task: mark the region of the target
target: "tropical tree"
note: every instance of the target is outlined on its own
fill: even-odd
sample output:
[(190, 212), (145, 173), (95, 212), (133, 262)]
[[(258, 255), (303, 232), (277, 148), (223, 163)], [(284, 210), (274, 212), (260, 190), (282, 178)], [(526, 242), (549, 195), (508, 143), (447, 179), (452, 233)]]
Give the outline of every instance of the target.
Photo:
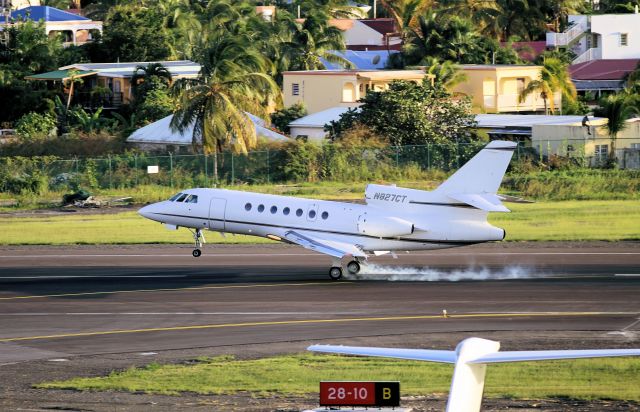
[(182, 78), (175, 82), (172, 89), (178, 100), (178, 105), (171, 122), (171, 128), (182, 132), (193, 126), (193, 145), (208, 154), (214, 154), (214, 175), (217, 182), (217, 153), (227, 149), (240, 153), (245, 153), (256, 144), (255, 128), (247, 113), (264, 115), (269, 103), (280, 100), (280, 91), (273, 79), (266, 73), (270, 71), (270, 63), (258, 52), (250, 48), (245, 48), (246, 39), (219, 29), (217, 33), (209, 35), (208, 47), (200, 52), (197, 59), (203, 67), (197, 79)]
[(519, 101), (522, 102), (532, 93), (539, 93), (544, 102), (545, 112), (546, 113), (555, 111), (554, 96), (555, 92), (560, 92), (563, 98), (570, 102), (575, 102), (577, 95), (575, 87), (572, 82), (566, 66), (562, 61), (554, 57), (549, 57), (545, 59), (538, 78), (529, 82), (529, 83), (519, 95)]
[(602, 99), (599, 103), (599, 107), (594, 110), (594, 115), (606, 118), (608, 121), (606, 126), (610, 139), (609, 165), (612, 167), (616, 159), (616, 142), (618, 134), (626, 128), (626, 120), (631, 117), (635, 109), (629, 102), (627, 94), (622, 93), (610, 95)]
[(311, 14), (301, 23), (296, 24), (293, 32), (291, 36), (291, 40), (283, 44), (284, 54), (289, 61), (291, 70), (313, 70), (326, 68), (322, 60), (323, 59), (329, 62), (338, 64), (346, 68), (352, 67), (352, 64), (346, 59), (332, 52), (345, 50), (345, 45), (341, 30), (328, 24), (328, 20), (327, 15), (322, 12), (316, 12)]
[(494, 22), (498, 16), (499, 12), (498, 7), (495, 0), (441, 0), (439, 3), (441, 13), (448, 15), (455, 15), (470, 20), (479, 32), (492, 37), (496, 37)]
[(134, 70), (131, 80), (131, 84), (134, 90), (134, 95), (138, 98), (144, 97), (147, 91), (157, 88), (158, 86), (168, 88), (170, 85), (172, 80), (172, 76), (169, 70), (165, 66), (160, 63), (150, 63), (147, 65), (138, 65)]
[(76, 69), (71, 69), (67, 72), (69, 77), (64, 80), (64, 86), (68, 88), (68, 95), (67, 99), (66, 108), (69, 109), (73, 96), (74, 88), (75, 84), (83, 84), (83, 80), (78, 75), (79, 71)]
[(496, 17), (494, 31), (496, 31), (502, 41), (506, 41), (514, 35), (522, 39), (532, 39), (532, 33), (538, 34), (542, 33), (546, 30), (545, 23), (545, 16), (537, 5), (535, 0), (495, 0), (499, 11)]
[(428, 63), (425, 68), (427, 75), (433, 79), (434, 85), (440, 85), (450, 91), (459, 84), (467, 80), (467, 75), (460, 71), (460, 67), (453, 62), (448, 60), (441, 62), (436, 59), (432, 58), (427, 61)]

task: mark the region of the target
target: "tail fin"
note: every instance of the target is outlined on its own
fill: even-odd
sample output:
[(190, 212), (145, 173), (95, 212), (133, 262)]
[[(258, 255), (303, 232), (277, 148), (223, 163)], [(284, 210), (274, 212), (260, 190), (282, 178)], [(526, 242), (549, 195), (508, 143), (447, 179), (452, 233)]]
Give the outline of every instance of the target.
[(496, 194), (503, 178), (514, 151), (517, 147), (517, 143), (506, 141), (492, 141), (487, 145), (476, 155), (436, 189), (436, 191), (446, 195), (453, 194)]

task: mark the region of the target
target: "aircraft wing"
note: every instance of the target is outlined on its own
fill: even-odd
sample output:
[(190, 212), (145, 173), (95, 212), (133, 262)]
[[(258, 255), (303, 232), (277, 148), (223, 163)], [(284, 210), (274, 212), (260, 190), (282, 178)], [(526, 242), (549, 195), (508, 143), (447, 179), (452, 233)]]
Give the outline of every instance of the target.
[(284, 238), (289, 241), (305, 248), (337, 258), (341, 258), (347, 255), (351, 255), (355, 257), (366, 257), (366, 255), (360, 248), (355, 245), (347, 243), (316, 238), (291, 230), (285, 233)]
[(557, 350), (535, 351), (510, 351), (491, 353), (469, 361), (469, 363), (498, 363), (509, 362), (530, 361), (587, 358), (606, 357), (635, 356), (640, 356), (640, 349), (601, 349), (599, 350)]
[(331, 353), (355, 355), (394, 358), (411, 360), (427, 361), (445, 363), (456, 363), (456, 351), (438, 350), (408, 349), (394, 348), (359, 347), (347, 346), (325, 345), (312, 345), (307, 348), (308, 351)]

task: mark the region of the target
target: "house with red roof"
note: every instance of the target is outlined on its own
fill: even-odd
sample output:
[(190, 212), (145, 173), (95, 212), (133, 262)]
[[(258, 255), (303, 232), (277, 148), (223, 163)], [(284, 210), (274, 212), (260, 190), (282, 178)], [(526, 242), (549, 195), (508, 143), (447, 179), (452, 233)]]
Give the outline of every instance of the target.
[(634, 59), (617, 59), (595, 60), (584, 62), (570, 66), (570, 74), (577, 91), (582, 94), (589, 92), (594, 92), (597, 98), (601, 96), (603, 92), (614, 92), (622, 90), (624, 87), (626, 77), (637, 68), (640, 67), (640, 58)]

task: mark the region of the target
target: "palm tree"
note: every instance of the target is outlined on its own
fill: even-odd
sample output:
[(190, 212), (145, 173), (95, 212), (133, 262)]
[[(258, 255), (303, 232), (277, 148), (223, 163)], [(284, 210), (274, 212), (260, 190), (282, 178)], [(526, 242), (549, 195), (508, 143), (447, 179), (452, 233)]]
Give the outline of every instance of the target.
[(208, 47), (200, 53), (197, 59), (203, 67), (197, 79), (178, 79), (171, 88), (178, 99), (178, 106), (171, 122), (172, 129), (182, 132), (193, 126), (193, 143), (196, 148), (202, 148), (205, 154), (214, 153), (214, 174), (216, 182), (218, 177), (217, 154), (226, 148), (238, 153), (245, 153), (256, 144), (255, 128), (246, 112), (264, 116), (268, 102), (280, 100), (280, 91), (273, 79), (265, 73), (269, 70), (269, 62), (251, 47), (250, 40), (245, 36), (231, 35), (223, 29), (209, 35)]
[(436, 1), (432, 0), (379, 0), (380, 5), (395, 21), (398, 28), (401, 33), (404, 33), (406, 29), (417, 26), (417, 18), (435, 5)]
[(610, 137), (611, 145), (611, 150), (609, 153), (609, 161), (612, 166), (616, 158), (615, 150), (617, 135), (626, 128), (626, 120), (631, 117), (635, 110), (633, 106), (629, 103), (628, 96), (623, 93), (610, 95), (603, 99), (599, 103), (599, 107), (594, 110), (594, 115), (601, 117), (607, 118), (608, 122), (606, 128)]
[(131, 79), (131, 83), (135, 89), (135, 87), (146, 79), (150, 79), (152, 76), (157, 78), (161, 81), (167, 86), (171, 85), (172, 76), (169, 70), (165, 66), (160, 63), (154, 62), (156, 63), (150, 63), (146, 66), (142, 65), (138, 65), (134, 70), (133, 75)]
[(347, 69), (352, 67), (352, 63), (332, 51), (345, 51), (345, 45), (341, 30), (328, 24), (328, 17), (322, 12), (315, 12), (310, 15), (301, 23), (296, 23), (294, 31), (291, 36), (291, 40), (283, 44), (284, 52), (290, 62), (290, 70), (308, 70), (325, 69), (322, 59), (332, 63), (339, 64)]
[(560, 92), (565, 99), (570, 102), (575, 102), (577, 95), (575, 87), (572, 82), (567, 69), (567, 65), (557, 58), (553, 57), (545, 57), (538, 79), (532, 80), (519, 95), (519, 102), (524, 102), (530, 94), (539, 92), (544, 102), (545, 114), (549, 112), (553, 113), (555, 111), (554, 96), (555, 92)]
[(438, 84), (441, 85), (450, 91), (457, 85), (467, 80), (467, 75), (460, 71), (460, 67), (453, 62), (448, 60), (441, 62), (434, 58), (429, 58), (424, 60), (426, 66), (425, 70), (428, 75), (432, 76), (434, 84)]
[(453, 15), (469, 19), (479, 31), (492, 37), (496, 37), (497, 33), (493, 30), (495, 21), (499, 14), (498, 7), (495, 0), (443, 0), (439, 2), (441, 8), (440, 12), (449, 15)]

